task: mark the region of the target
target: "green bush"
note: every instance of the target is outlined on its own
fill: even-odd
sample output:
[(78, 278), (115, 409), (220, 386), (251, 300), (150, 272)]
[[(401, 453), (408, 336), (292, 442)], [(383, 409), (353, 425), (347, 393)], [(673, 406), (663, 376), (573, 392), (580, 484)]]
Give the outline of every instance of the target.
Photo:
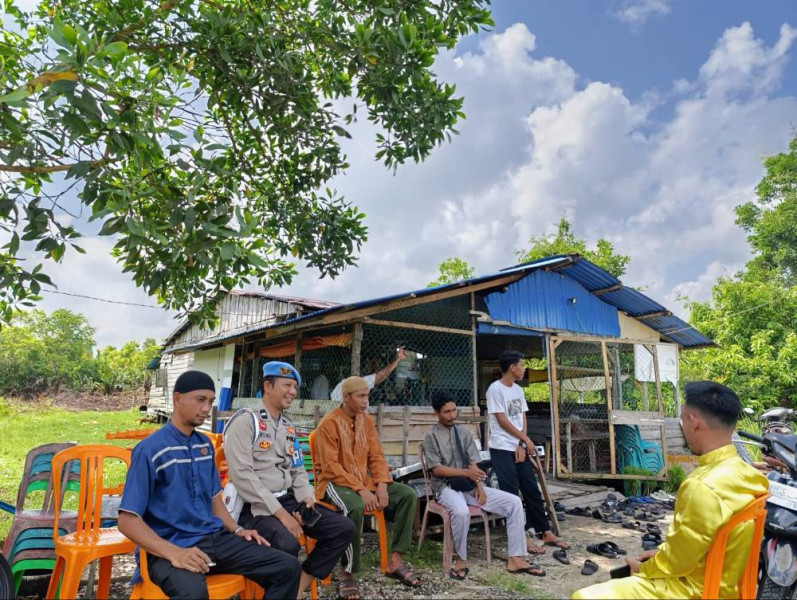
[(673, 465), (668, 470), (668, 481), (663, 484), (664, 491), (672, 494), (676, 494), (681, 484), (686, 477), (686, 473), (682, 467), (678, 465)]
[[(657, 488), (657, 482), (652, 480), (631, 479), (629, 480), (624, 480), (624, 494), (627, 496), (643, 496), (648, 495)], [(652, 476), (656, 474), (652, 471), (641, 467), (629, 466), (623, 467), (623, 474), (630, 475)]]

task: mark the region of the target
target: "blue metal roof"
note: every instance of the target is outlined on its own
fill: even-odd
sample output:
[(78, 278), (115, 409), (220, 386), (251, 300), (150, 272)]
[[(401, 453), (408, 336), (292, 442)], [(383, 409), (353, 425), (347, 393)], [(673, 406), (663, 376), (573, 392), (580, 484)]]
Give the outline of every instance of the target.
[[(578, 255), (557, 255), (518, 265), (490, 274), (454, 283), (346, 304), (337, 305), (264, 327), (263, 330), (316, 318), (329, 314), (365, 308), (396, 300), (421, 297), (442, 291), (460, 288), (466, 290), (469, 286), (501, 278), (509, 274), (539, 271), (543, 269), (559, 273), (571, 279), (605, 303), (625, 312), (668, 339), (687, 348), (691, 348), (714, 345), (712, 341), (680, 318), (670, 314), (665, 307), (633, 288), (622, 287), (622, 282), (606, 271)], [(574, 331), (588, 332), (584, 325)], [(603, 324), (593, 323), (593, 328), (607, 326)], [(603, 333), (599, 335), (619, 335), (619, 328), (616, 334)], [(616, 286), (614, 291), (602, 291)], [(509, 285), (519, 284), (521, 280)]]
[(562, 273), (542, 270), (535, 270), (525, 277), (506, 286), (506, 291), (495, 291), (486, 295), (484, 299), (491, 317), (496, 320), (509, 322), (516, 325), (546, 330), (574, 332), (584, 334), (614, 337), (620, 337), (620, 328), (617, 308), (600, 300), (597, 296), (591, 294), (575, 280)]

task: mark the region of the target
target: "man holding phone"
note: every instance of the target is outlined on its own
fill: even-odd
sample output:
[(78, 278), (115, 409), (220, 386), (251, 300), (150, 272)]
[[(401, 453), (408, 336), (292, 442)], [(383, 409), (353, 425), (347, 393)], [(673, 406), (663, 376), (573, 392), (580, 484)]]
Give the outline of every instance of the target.
[(254, 529), (274, 547), (297, 556), (300, 549), (298, 538), (304, 533), (316, 540), (317, 545), (304, 562), (297, 598), (301, 598), (313, 578), (325, 578), (332, 570), (350, 544), (354, 535), (354, 524), (342, 514), (314, 504), (313, 491), (304, 468), (302, 453), (293, 423), (283, 414), (296, 398), (301, 379), (297, 370), (288, 363), (272, 361), (263, 365), (262, 406), (240, 410), (229, 420), (225, 428), (223, 445), (231, 483), (244, 504), (237, 522), (244, 527)]

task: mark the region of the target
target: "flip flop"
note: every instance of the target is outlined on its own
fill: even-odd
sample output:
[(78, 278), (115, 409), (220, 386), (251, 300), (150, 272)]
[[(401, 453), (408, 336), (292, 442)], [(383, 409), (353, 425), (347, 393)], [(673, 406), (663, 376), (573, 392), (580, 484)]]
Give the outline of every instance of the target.
[(565, 511), (568, 514), (576, 516), (590, 516), (590, 512), (588, 509), (581, 507), (575, 507)]
[(616, 513), (613, 513), (603, 518), (602, 521), (608, 523), (622, 523), (623, 519), (620, 515)]
[(587, 558), (584, 563), (581, 570), (581, 574), (588, 576), (593, 574), (599, 570), (599, 566), (593, 561)]
[(642, 547), (644, 551), (655, 549), (659, 547), (662, 542), (660, 540), (659, 542), (653, 541), (643, 541), (642, 543)]
[(646, 531), (650, 533), (653, 533), (661, 535), (661, 530), (659, 526), (653, 523), (647, 523), (645, 527)]
[(567, 551), (563, 549), (556, 549), (552, 554), (553, 558), (563, 564), (567, 565), (572, 564), (567, 554)]
[(507, 570), (508, 573), (515, 574), (527, 574), (533, 576), (540, 577), (544, 577), (546, 574), (546, 572), (538, 567), (532, 565), (525, 568), (512, 571), (513, 570)]
[(407, 586), (414, 588), (420, 586), (420, 578), (406, 564), (402, 564), (399, 568), (392, 572), (386, 572), (385, 576), (394, 579)]
[(618, 558), (618, 554), (610, 547), (604, 543), (600, 543), (598, 544), (591, 544), (586, 546), (587, 551), (608, 558)]
[(557, 512), (556, 515), (556, 520), (560, 522), (566, 520), (565, 513)]
[(360, 590), (353, 576), (351, 575), (340, 580), (337, 590), (339, 599), (344, 600), (347, 598), (354, 596), (361, 598)]
[(605, 545), (610, 547), (616, 554), (621, 555), (627, 555), (627, 551), (621, 548), (615, 543), (611, 541), (607, 541), (603, 543), (605, 544)]
[(630, 521), (625, 521), (621, 524), (623, 528), (625, 528), (631, 530), (642, 530), (641, 522), (637, 521), (632, 521), (628, 520)]
[(557, 512), (566, 512), (564, 505), (562, 505), (559, 501), (555, 501), (554, 504), (554, 510)]
[(642, 537), (642, 541), (651, 541), (659, 543), (663, 541), (661, 536), (659, 533), (651, 532), (647, 532)]
[(458, 569), (453, 567), (450, 569), (449, 576), (451, 578), (460, 581), (465, 580), (469, 572), (469, 567), (462, 567)]

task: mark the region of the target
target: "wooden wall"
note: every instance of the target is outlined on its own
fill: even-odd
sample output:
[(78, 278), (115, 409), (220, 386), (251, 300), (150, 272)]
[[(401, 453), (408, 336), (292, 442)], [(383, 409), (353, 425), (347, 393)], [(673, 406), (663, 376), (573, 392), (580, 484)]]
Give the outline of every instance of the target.
[(156, 377), (153, 372), (147, 407), (147, 413), (152, 416), (159, 416), (168, 417), (172, 411), (172, 393), (175, 381), (182, 373), (192, 368), (194, 363), (194, 352), (186, 352), (182, 353), (172, 353), (164, 354), (161, 359), (160, 368), (166, 371), (165, 387), (156, 386)]

